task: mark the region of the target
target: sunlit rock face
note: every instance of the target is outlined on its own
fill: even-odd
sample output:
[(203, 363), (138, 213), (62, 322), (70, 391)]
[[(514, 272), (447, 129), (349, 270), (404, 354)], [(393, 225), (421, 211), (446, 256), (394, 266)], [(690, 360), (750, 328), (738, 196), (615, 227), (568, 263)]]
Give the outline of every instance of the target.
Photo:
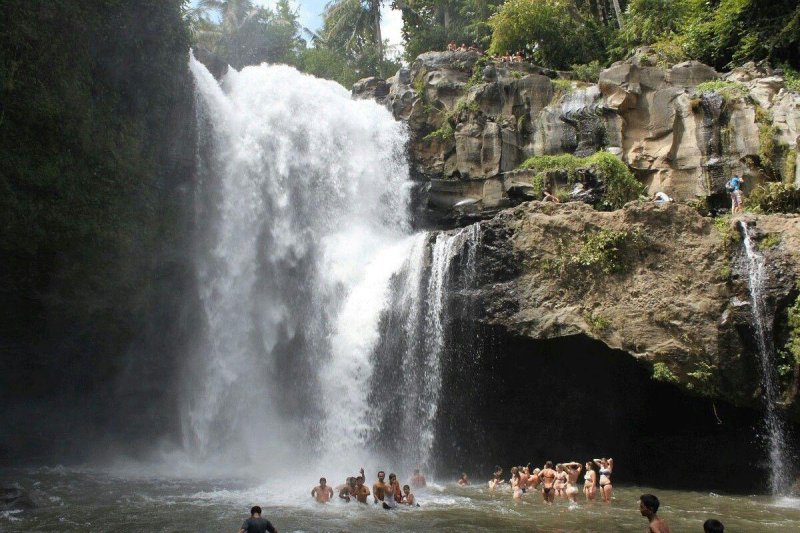
[[(568, 153), (583, 157), (601, 149), (620, 155), (652, 193), (663, 190), (678, 200), (690, 200), (723, 193), (725, 181), (733, 174), (746, 175), (757, 181), (767, 179), (797, 180), (797, 164), (792, 177), (782, 175), (793, 170), (785, 159), (797, 157), (798, 125), (800, 121), (800, 95), (787, 90), (782, 77), (766, 67), (746, 65), (725, 75), (702, 63), (691, 61), (669, 67), (658, 66), (647, 48), (601, 72), (597, 85), (569, 80), (571, 73), (555, 72), (525, 63), (485, 63), (476, 52), (429, 52), (418, 57), (409, 68), (388, 79), (388, 90), (382, 89), (378, 99), (409, 125), (412, 172), (417, 179), (492, 179), (516, 168), (529, 156)], [(731, 97), (697, 89), (698, 84), (716, 80), (740, 83), (745, 94)], [(786, 149), (774, 156), (770, 173), (759, 169), (765, 166), (762, 129), (774, 126), (770, 134)], [(357, 83), (353, 94), (370, 98), (378, 81)]]

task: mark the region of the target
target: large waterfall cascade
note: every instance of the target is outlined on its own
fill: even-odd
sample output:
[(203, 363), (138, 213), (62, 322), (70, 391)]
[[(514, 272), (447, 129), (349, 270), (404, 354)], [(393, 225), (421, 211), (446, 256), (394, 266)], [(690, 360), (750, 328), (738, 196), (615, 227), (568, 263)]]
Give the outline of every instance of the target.
[[(409, 182), (405, 157), (406, 131), (385, 109), (370, 101), (354, 101), (340, 85), (301, 74), (290, 67), (262, 65), (229, 72), (220, 83), (193, 57), (190, 65), (196, 85), (199, 131), (197, 213), (198, 238), (197, 269), (206, 324), (199, 350), (187, 364), (182, 392), (183, 446), (204, 463), (263, 464), (263, 470), (291, 469), (313, 457), (341, 472), (351, 471), (368, 456), (384, 460), (377, 433), (390, 421), (407, 466), (431, 467), (435, 418), (440, 393), (446, 295), (455, 256), (474, 272), (479, 229), (478, 224), (453, 233), (411, 235), (407, 219)], [(374, 370), (383, 366), (403, 374), (392, 390)], [(400, 330), (389, 333), (381, 328), (391, 321), (392, 309), (403, 313)], [(385, 417), (395, 403), (392, 395), (405, 398), (401, 417)], [(381, 349), (388, 337), (402, 341), (390, 350)]]
[(775, 352), (773, 340), (773, 328), (765, 301), (765, 286), (767, 279), (764, 256), (758, 251), (753, 238), (752, 229), (745, 221), (740, 221), (745, 249), (748, 282), (759, 360), (761, 368), (763, 392), (765, 407), (765, 423), (771, 468), (770, 485), (773, 494), (779, 494), (787, 488), (789, 481), (787, 473), (788, 459), (785, 428), (782, 419), (776, 409), (776, 404), (779, 398), (779, 389), (775, 361)]

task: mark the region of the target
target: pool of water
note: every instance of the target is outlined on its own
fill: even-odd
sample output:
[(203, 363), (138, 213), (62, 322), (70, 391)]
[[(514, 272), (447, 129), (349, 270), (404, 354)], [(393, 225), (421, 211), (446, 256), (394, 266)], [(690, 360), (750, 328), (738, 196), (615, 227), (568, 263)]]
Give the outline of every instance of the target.
[(421, 507), (384, 511), (376, 506), (336, 501), (326, 505), (315, 503), (309, 495), (315, 479), (277, 480), (255, 483), (232, 480), (171, 478), (154, 475), (123, 475), (99, 471), (58, 468), (4, 470), (0, 472), (2, 484), (16, 483), (29, 490), (39, 507), (32, 511), (0, 512), (0, 531), (162, 531), (167, 532), (236, 531), (252, 505), (262, 505), (266, 517), (282, 532), (387, 532), (467, 532), (472, 531), (523, 532), (640, 532), (646, 529), (646, 520), (639, 515), (638, 496), (646, 491), (656, 494), (663, 504), (659, 513), (675, 531), (702, 531), (702, 523), (708, 518), (720, 519), (729, 531), (752, 532), (800, 531), (800, 498), (723, 495), (629, 486), (617, 488), (613, 502), (606, 504), (580, 500), (576, 506), (560, 500), (551, 506), (543, 504), (538, 494), (529, 494), (521, 501), (513, 501), (509, 491), (490, 492), (484, 484), (464, 487), (442, 482), (416, 492)]

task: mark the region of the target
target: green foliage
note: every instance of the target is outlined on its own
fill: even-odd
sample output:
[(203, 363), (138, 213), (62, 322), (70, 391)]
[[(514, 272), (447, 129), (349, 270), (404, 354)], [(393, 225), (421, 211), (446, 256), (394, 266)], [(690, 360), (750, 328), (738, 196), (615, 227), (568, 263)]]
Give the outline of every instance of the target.
[(679, 382), (677, 377), (670, 369), (666, 363), (662, 362), (655, 362), (653, 368), (652, 379), (663, 382), (673, 384), (678, 384)]
[(392, 7), (402, 11), (403, 23), (402, 33), (404, 38), (407, 59), (412, 62), (419, 54), (433, 50), (446, 50), (447, 44), (452, 41), (458, 44), (476, 44), (482, 49), (488, 49), (491, 30), (486, 22), (496, 7), (501, 4), (502, 0), (406, 0), (392, 2)]
[(586, 317), (588, 323), (592, 331), (596, 334), (601, 335), (605, 333), (610, 330), (611, 326), (610, 322), (603, 316), (597, 313), (592, 313)]
[(490, 53), (501, 54), (518, 50), (526, 50), (536, 63), (552, 68), (565, 69), (574, 64), (584, 64), (605, 59), (606, 33), (603, 27), (588, 13), (581, 13), (571, 0), (507, 0), (489, 20), (489, 26), (493, 29)]
[(563, 95), (571, 94), (574, 90), (573, 82), (570, 80), (558, 78), (551, 80), (553, 87), (553, 103), (557, 102)]
[(345, 87), (350, 87), (360, 78), (355, 69), (351, 67), (342, 55), (324, 47), (313, 47), (304, 49), (300, 55), (300, 61), (298, 67), (303, 71), (320, 78), (333, 80), (339, 83)]
[(757, 213), (800, 213), (800, 192), (793, 184), (789, 184), (777, 182), (768, 182), (754, 188), (745, 200), (744, 205), (747, 210)]
[(626, 11), (624, 24), (616, 36), (613, 52), (615, 56), (623, 57), (631, 50), (639, 46), (660, 43), (662, 49), (668, 48), (665, 43), (671, 43), (670, 47), (677, 47), (682, 50), (682, 46), (675, 42), (676, 38), (689, 23), (702, 12), (703, 1), (698, 0), (631, 0), (628, 4)]
[(733, 228), (731, 215), (727, 214), (714, 218), (714, 228), (720, 235), (723, 247), (726, 252), (728, 252), (734, 244), (738, 242), (740, 236), (738, 232)]
[(768, 233), (759, 243), (759, 247), (764, 249), (768, 249), (776, 247), (780, 244), (782, 239), (780, 233)]
[(783, 76), (785, 81), (785, 85), (788, 90), (796, 92), (800, 92), (800, 73), (797, 69), (793, 68), (789, 65), (784, 63), (779, 66), (783, 69)]
[(645, 239), (638, 229), (623, 231), (601, 229), (587, 234), (580, 250), (569, 259), (569, 266), (582, 270), (609, 275), (626, 273), (630, 271), (634, 262), (639, 258), (646, 245)]
[(523, 162), (520, 168), (533, 170), (540, 173), (552, 170), (566, 171), (570, 184), (578, 178), (579, 170), (591, 170), (597, 178), (602, 180), (605, 186), (605, 191), (600, 207), (603, 209), (612, 210), (621, 208), (624, 204), (637, 198), (644, 192), (644, 187), (633, 175), (625, 164), (617, 157), (607, 152), (598, 152), (588, 157), (580, 158), (570, 154), (534, 156)]
[(792, 356), (794, 365), (800, 365), (800, 294), (793, 304), (788, 310), (788, 317), (789, 337), (785, 346), (786, 352)]
[(573, 64), (571, 68), (578, 80), (592, 83), (596, 83), (599, 79), (599, 75), (603, 68), (601, 64), (598, 60), (594, 60), (586, 64)]
[(749, 91), (747, 87), (741, 83), (723, 80), (713, 80), (698, 84), (695, 89), (696, 94), (712, 93), (716, 93), (723, 97), (726, 103), (728, 103), (734, 100), (749, 96)]
[(796, 178), (798, 153), (796, 149), (790, 149), (786, 151), (783, 173), (783, 181), (787, 184), (794, 184)]
[(427, 141), (434, 140), (438, 140), (444, 142), (452, 141), (454, 137), (455, 130), (448, 120), (445, 120), (442, 125), (437, 129), (425, 136), (423, 139)]
[(244, 66), (258, 64), (263, 62), (278, 63), (300, 66), (305, 42), (300, 36), (301, 28), (298, 15), (288, 0), (278, 0), (274, 9), (256, 6), (251, 0), (204, 0), (198, 3), (198, 7), (187, 12), (186, 18), (192, 30), (193, 38), (197, 44), (201, 44), (235, 68), (240, 69)]
[(688, 372), (686, 376), (693, 380), (687, 384), (687, 388), (695, 391), (704, 396), (712, 397), (716, 395), (716, 387), (714, 383), (714, 378), (717, 368), (716, 366), (705, 361), (699, 361), (695, 363), (695, 368), (692, 372)]
[[(175, 258), (184, 252), (179, 245), (183, 198), (180, 191), (189, 182), (194, 151), (192, 93), (187, 64), (190, 35), (182, 20), (182, 0), (92, 2), (5, 0), (0, 11), (0, 279), (0, 319), (8, 347), (22, 338), (35, 337), (34, 347), (25, 357), (34, 382), (75, 378), (68, 386), (87, 390), (106, 381), (135, 335), (141, 337), (148, 315), (164, 286), (165, 272), (178, 268)], [(58, 350), (37, 361), (34, 352), (55, 341)], [(38, 394), (37, 386), (20, 384), (27, 394)], [(92, 368), (88, 376), (75, 376), (79, 369)], [(165, 249), (173, 254), (170, 261), (165, 260)]]

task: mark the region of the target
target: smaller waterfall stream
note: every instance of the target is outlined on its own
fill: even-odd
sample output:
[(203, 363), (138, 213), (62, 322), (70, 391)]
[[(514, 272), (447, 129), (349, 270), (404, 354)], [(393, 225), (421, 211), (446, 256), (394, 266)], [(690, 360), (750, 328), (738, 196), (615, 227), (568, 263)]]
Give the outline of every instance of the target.
[(747, 273), (754, 324), (761, 368), (765, 407), (765, 421), (771, 466), (771, 490), (773, 494), (779, 494), (787, 487), (788, 481), (786, 477), (788, 456), (786, 452), (785, 425), (776, 409), (776, 403), (779, 397), (779, 390), (775, 368), (775, 356), (772, 325), (765, 302), (765, 285), (767, 278), (764, 256), (757, 250), (752, 235), (752, 231), (745, 221), (740, 221), (747, 260)]

